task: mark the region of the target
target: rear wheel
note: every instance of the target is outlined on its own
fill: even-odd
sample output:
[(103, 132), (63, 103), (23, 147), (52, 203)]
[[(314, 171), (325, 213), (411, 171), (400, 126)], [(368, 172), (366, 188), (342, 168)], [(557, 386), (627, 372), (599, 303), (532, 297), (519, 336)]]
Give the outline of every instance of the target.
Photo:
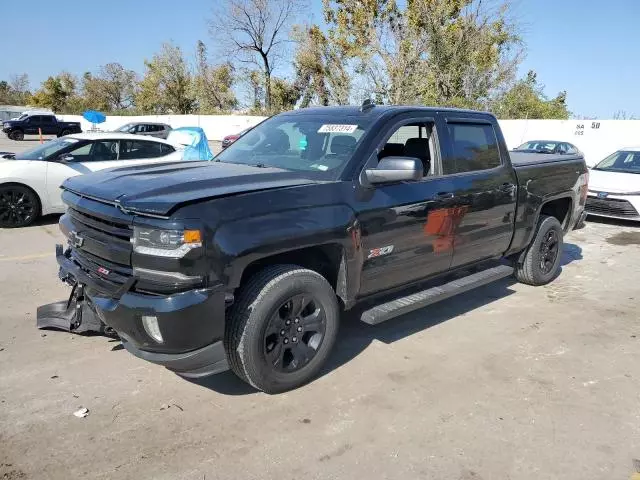
[(63, 130), (62, 131), (60, 134), (61, 137), (71, 134), (71, 131), (67, 129)]
[(526, 251), (524, 261), (520, 264), (516, 266), (516, 277), (520, 282), (536, 286), (544, 285), (550, 282), (558, 275), (560, 268), (560, 264), (563, 247), (563, 232), (561, 224), (555, 217), (547, 216), (541, 216), (538, 225), (536, 235)]
[(20, 141), (24, 140), (24, 134), (22, 131), (18, 130), (17, 130), (10, 133), (9, 138), (16, 141)]
[(263, 270), (254, 276), (241, 291), (230, 314), (225, 334), (225, 348), (231, 368), (238, 376), (260, 390), (270, 393), (278, 393), (299, 387), (314, 378), (326, 360), (335, 341), (339, 323), (339, 309), (335, 293), (325, 278), (316, 272), (293, 265), (277, 265)]
[(20, 185), (4, 185), (0, 187), (0, 228), (16, 228), (30, 225), (40, 215), (40, 204), (36, 194), (27, 187)]

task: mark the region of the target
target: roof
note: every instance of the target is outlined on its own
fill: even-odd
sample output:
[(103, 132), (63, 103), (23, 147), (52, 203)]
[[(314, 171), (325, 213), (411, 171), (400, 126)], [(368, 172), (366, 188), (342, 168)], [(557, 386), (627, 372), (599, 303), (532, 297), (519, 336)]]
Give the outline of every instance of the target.
[(155, 137), (125, 133), (115, 132), (87, 132), (83, 133), (66, 135), (66, 138), (71, 138), (83, 140), (99, 140), (103, 139), (120, 140), (144, 140), (168, 144), (171, 145), (170, 143), (163, 139)]
[(634, 146), (632, 147), (627, 147), (618, 149), (618, 151), (627, 151), (640, 152), (640, 146)]
[(473, 110), (443, 107), (439, 107), (400, 105), (374, 105), (362, 111), (362, 107), (356, 106), (337, 106), (313, 107), (303, 108), (283, 113), (282, 115), (332, 115), (353, 116), (368, 115), (376, 118), (388, 113), (399, 113), (420, 111), (431, 112), (468, 113), (472, 113), (476, 114), (480, 113), (493, 116), (492, 113)]
[(150, 125), (164, 125), (162, 126), (168, 125), (168, 124), (160, 122), (146, 121), (130, 121), (132, 122), (127, 122), (122, 126), (127, 125), (133, 125), (137, 124)]

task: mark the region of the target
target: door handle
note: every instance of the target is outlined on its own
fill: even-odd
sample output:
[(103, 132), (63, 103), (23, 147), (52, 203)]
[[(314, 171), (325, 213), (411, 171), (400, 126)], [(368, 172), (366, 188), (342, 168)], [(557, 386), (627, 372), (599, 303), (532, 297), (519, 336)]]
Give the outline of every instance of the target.
[(454, 193), (452, 192), (439, 192), (435, 194), (434, 194), (432, 198), (435, 200), (449, 199), (454, 197)]

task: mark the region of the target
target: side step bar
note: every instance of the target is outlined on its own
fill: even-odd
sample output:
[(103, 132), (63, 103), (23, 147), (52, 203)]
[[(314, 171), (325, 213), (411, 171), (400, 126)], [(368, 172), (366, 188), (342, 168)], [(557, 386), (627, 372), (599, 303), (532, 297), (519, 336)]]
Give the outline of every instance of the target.
[(367, 324), (375, 325), (390, 319), (410, 312), (473, 289), (512, 275), (514, 271), (513, 267), (504, 264), (480, 271), (439, 286), (434, 287), (378, 305), (363, 312), (360, 319)]

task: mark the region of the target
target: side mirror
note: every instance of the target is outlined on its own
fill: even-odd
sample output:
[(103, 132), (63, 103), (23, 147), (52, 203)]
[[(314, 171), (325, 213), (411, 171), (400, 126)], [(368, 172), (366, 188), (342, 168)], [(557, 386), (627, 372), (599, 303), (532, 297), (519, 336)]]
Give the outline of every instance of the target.
[(382, 158), (376, 168), (372, 169), (368, 169), (364, 172), (367, 180), (372, 184), (378, 184), (391, 183), (405, 181), (416, 181), (422, 179), (424, 171), (423, 164), (419, 159), (411, 157), (393, 156)]
[(58, 161), (61, 163), (65, 163), (72, 162), (74, 159), (73, 155), (69, 154), (62, 154), (58, 157)]

